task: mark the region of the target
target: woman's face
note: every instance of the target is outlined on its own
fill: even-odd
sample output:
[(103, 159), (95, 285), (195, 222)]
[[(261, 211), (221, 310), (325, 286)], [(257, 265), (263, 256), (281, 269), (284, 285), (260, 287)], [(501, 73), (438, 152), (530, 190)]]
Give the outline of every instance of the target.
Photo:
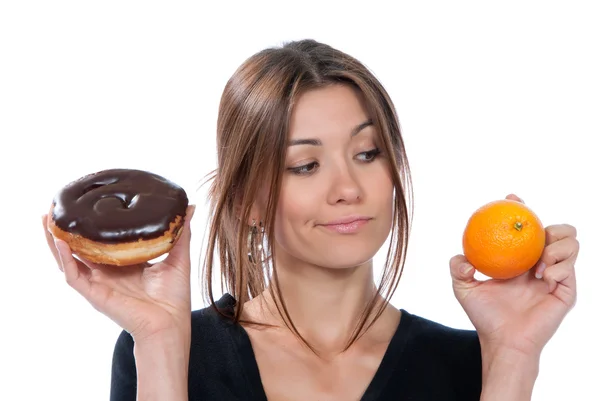
[(380, 152), (381, 144), (359, 92), (347, 85), (333, 85), (325, 88), (309, 91), (299, 97), (292, 115), (285, 169), (275, 222), (275, 237), (278, 260), (302, 262), (328, 268), (342, 268), (355, 267), (371, 260), (385, 241), (391, 229), (393, 210), (393, 184), (386, 155)]

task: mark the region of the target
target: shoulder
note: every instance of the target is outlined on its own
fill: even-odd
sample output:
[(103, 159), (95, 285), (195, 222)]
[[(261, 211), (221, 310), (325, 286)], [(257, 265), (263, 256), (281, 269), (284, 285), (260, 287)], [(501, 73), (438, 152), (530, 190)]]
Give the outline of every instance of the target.
[(406, 346), (405, 352), (420, 357), (425, 357), (431, 361), (446, 366), (459, 366), (475, 371), (481, 370), (481, 349), (478, 335), (475, 330), (464, 329), (451, 327), (415, 314), (402, 310), (402, 318), (400, 328), (405, 336)]
[(412, 314), (402, 309), (402, 317), (405, 321), (411, 340), (424, 343), (431, 345), (438, 345), (443, 347), (449, 344), (454, 344), (452, 352), (459, 352), (461, 348), (457, 349), (456, 347), (466, 347), (479, 348), (479, 338), (476, 330), (464, 329), (451, 327), (418, 315)]
[[(478, 334), (475, 330), (471, 330), (451, 327), (411, 313), (401, 309), (402, 315), (397, 335), (401, 344), (398, 351), (400, 355), (396, 368), (396, 372), (410, 376), (411, 386), (417, 391), (435, 391), (440, 392), (439, 399), (478, 400), (481, 389), (481, 352)], [(445, 398), (452, 394), (455, 398)], [(429, 388), (432, 385), (435, 389)]]
[(230, 326), (231, 322), (228, 317), (233, 315), (233, 309), (236, 303), (235, 299), (230, 294), (226, 293), (222, 297), (215, 301), (215, 305), (210, 305), (206, 307), (192, 311), (191, 314), (192, 334), (194, 334), (194, 330), (197, 329), (203, 330), (203, 333), (209, 333), (215, 330), (220, 330)]
[(213, 353), (224, 348), (231, 348), (231, 338), (238, 331), (237, 326), (231, 318), (236, 301), (231, 295), (226, 293), (212, 305), (191, 312), (191, 362), (194, 362), (194, 356), (200, 353), (206, 355), (207, 352)]

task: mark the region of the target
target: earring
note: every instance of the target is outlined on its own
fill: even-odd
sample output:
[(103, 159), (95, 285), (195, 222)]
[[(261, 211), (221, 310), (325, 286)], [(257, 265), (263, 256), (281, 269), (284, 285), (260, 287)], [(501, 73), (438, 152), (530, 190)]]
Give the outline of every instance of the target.
[(248, 257), (250, 263), (254, 264), (255, 262), (255, 258), (253, 254), (254, 245), (256, 232), (256, 221), (254, 218), (252, 221), (252, 225), (249, 230), (247, 243)]
[[(252, 225), (249, 230), (247, 242), (248, 258), (251, 263), (256, 263), (256, 259), (254, 255), (254, 251), (256, 240), (256, 236), (259, 231), (262, 233), (262, 222), (259, 223), (260, 227), (260, 230), (256, 227), (256, 221), (254, 218), (252, 221)], [(262, 254), (262, 236), (261, 236), (256, 246), (257, 254)]]

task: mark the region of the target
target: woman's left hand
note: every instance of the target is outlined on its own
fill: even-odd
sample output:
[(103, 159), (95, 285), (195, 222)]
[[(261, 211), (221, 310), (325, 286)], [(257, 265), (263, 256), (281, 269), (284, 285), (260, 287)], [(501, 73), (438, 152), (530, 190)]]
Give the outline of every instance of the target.
[[(490, 279), (481, 281), (474, 278), (475, 270), (463, 255), (457, 255), (450, 259), (450, 265), (454, 294), (473, 324), (478, 333), (482, 345), (488, 349), (505, 350), (535, 357), (540, 355), (544, 347), (554, 334), (567, 314), (576, 303), (576, 282), (574, 266), (579, 250), (576, 228), (567, 224), (546, 226), (546, 244), (539, 262), (529, 271), (513, 279), (503, 280)], [(506, 198), (523, 201), (512, 194)]]

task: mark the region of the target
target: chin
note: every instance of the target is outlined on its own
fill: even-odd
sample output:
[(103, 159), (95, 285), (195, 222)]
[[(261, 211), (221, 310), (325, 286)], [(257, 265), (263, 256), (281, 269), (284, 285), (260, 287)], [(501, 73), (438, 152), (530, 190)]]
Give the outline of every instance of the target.
[(356, 267), (372, 261), (378, 249), (372, 248), (374, 249), (358, 249), (355, 247), (349, 249), (345, 247), (337, 247), (334, 249), (328, 249), (313, 253), (314, 263), (320, 266), (333, 269), (348, 269)]
[(357, 235), (342, 235), (334, 234), (333, 238), (329, 232), (325, 238), (320, 234), (313, 234), (301, 237), (295, 237), (296, 241), (276, 241), (277, 251), (283, 260), (290, 258), (289, 263), (299, 262), (332, 269), (351, 269), (371, 262), (384, 244), (389, 233), (382, 227), (375, 227), (378, 229), (366, 230)]

